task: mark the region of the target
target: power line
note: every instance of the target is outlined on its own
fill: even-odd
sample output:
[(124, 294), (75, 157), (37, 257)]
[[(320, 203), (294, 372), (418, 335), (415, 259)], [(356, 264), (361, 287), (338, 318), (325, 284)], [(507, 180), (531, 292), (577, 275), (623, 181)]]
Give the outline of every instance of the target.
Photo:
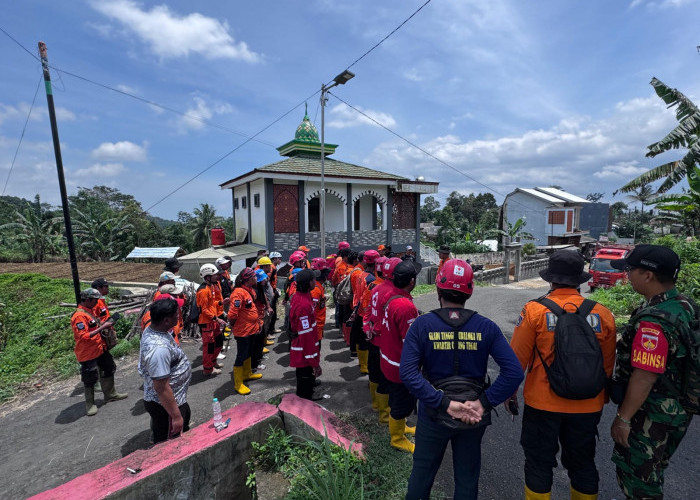
[(16, 149), (6, 181), (2, 193), (4, 195), (11, 175), (15, 164), (16, 159), (26, 131), (27, 125), (31, 115), (38, 93), (43, 76), (40, 76), (28, 114), (24, 124), (17, 148)]
[(352, 67), (374, 50), (406, 24), (410, 20), (422, 10), (431, 0), (428, 0), (423, 4), (391, 32), (367, 51), (348, 66), (347, 65), (346, 69), (350, 69)]
[(320, 92), (320, 90), (310, 95), (260, 130), (230, 151), (218, 159), (174, 190), (169, 193), (145, 210), (147, 213), (153, 208), (197, 178), (235, 152), (249, 142), (284, 118), (297, 108)]

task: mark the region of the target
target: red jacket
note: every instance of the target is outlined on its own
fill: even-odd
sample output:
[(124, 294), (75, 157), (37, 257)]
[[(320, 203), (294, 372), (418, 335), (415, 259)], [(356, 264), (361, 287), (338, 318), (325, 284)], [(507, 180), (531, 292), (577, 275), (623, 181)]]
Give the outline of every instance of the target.
[(309, 366), (314, 367), (319, 366), (319, 344), (317, 336), (315, 313), (313, 299), (310, 293), (306, 293), (297, 291), (292, 298), (290, 306), (289, 319), (290, 329), (298, 334), (292, 341), (290, 353), (290, 367), (301, 368)]
[(369, 291), (370, 297), (369, 303), (365, 310), (363, 320), (363, 330), (367, 333), (371, 328), (374, 332), (370, 342), (374, 345), (380, 347), (380, 340), (383, 326), (384, 312), (384, 305), (389, 297), (396, 294), (394, 284), (389, 280), (382, 280), (379, 278), (372, 283), (378, 283)]
[(386, 329), (382, 334), (380, 348), (381, 353), (380, 360), (381, 369), (385, 377), (390, 381), (396, 383), (402, 383), (399, 373), (399, 369), (404, 340), (407, 332), (412, 323), (419, 315), (409, 292), (394, 287), (393, 293), (387, 297), (387, 301), (393, 295), (401, 295), (401, 297), (392, 300), (385, 309)]

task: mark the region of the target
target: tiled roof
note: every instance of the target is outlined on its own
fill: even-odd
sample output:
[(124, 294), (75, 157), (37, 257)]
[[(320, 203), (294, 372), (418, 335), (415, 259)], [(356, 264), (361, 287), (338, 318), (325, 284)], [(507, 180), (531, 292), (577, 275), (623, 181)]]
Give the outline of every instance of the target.
[[(282, 174), (308, 176), (320, 176), (321, 172), (321, 156), (299, 155), (285, 159), (281, 161), (263, 166), (236, 178), (229, 180), (221, 185), (227, 184), (255, 173), (270, 174)], [(325, 158), (324, 175), (328, 177), (371, 179), (397, 181), (405, 181), (409, 180), (408, 178), (348, 163), (333, 159)]]

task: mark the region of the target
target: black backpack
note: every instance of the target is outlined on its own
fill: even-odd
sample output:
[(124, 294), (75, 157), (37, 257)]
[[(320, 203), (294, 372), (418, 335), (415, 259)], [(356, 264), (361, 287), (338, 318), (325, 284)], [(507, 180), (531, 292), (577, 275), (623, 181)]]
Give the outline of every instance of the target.
[(597, 303), (586, 298), (577, 308), (576, 312), (568, 312), (551, 300), (543, 297), (536, 301), (548, 308), (557, 318), (554, 334), (554, 359), (551, 365), (546, 364), (539, 350), (534, 346), (545, 369), (550, 386), (556, 395), (566, 399), (581, 400), (595, 398), (606, 385), (607, 378), (604, 368), (602, 351), (592, 326), (587, 322), (587, 317)]

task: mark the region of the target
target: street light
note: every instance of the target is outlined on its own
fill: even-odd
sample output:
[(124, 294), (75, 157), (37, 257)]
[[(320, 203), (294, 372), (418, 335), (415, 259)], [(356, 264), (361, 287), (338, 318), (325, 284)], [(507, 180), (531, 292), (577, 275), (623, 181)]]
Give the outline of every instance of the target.
[(320, 100), (322, 116), (321, 117), (321, 187), (320, 210), (320, 224), (321, 238), (320, 243), (321, 257), (325, 258), (326, 254), (325, 239), (325, 105), (327, 101), (327, 92), (332, 88), (338, 85), (343, 85), (355, 76), (352, 72), (346, 70), (335, 77), (333, 81), (330, 85), (323, 84), (321, 88), (321, 95)]

